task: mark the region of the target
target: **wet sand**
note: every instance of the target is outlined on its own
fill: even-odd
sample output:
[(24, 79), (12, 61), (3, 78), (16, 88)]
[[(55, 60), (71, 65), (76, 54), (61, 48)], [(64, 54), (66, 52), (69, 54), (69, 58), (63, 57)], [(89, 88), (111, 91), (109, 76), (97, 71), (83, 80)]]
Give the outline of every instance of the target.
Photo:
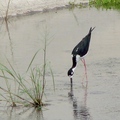
[[(5, 109), (1, 103), (0, 106), (0, 110), (1, 120), (15, 120), (13, 119), (22, 120), (28, 119), (31, 120), (114, 120), (120, 120), (120, 87), (119, 83), (120, 77), (119, 71), (120, 57), (119, 53), (120, 49), (119, 45), (120, 43), (120, 35), (119, 37), (120, 26), (119, 22), (120, 18), (120, 12), (112, 10), (98, 10), (94, 8), (90, 8), (78, 9), (77, 8), (73, 10), (64, 9), (56, 12), (51, 12), (36, 14), (29, 16), (9, 19), (9, 26), (11, 38), (9, 41), (5, 26), (1, 21), (0, 38), (0, 63), (7, 64), (4, 56), (6, 56), (15, 67), (22, 73), (24, 73), (32, 57), (36, 51), (42, 47), (41, 34), (44, 34), (44, 29), (46, 25), (48, 29), (50, 36), (53, 36), (53, 40), (47, 48), (47, 59), (51, 62), (51, 66), (54, 74), (55, 80), (56, 91), (54, 92), (53, 88), (52, 79), (49, 75), (47, 76), (46, 95), (47, 97), (43, 99), (45, 103), (50, 104), (44, 107), (42, 112), (38, 112), (32, 108), (28, 108), (18, 107), (14, 109), (8, 108), (8, 110), (3, 110)], [(89, 52), (85, 57), (87, 66), (87, 76), (88, 82), (86, 82), (84, 71), (84, 67), (81, 61), (79, 63), (75, 72), (73, 79), (73, 88), (71, 88), (69, 79), (67, 75), (67, 71), (71, 66), (71, 52), (73, 48), (88, 32), (91, 26), (96, 27), (92, 34)], [(34, 63), (34, 65), (42, 64), (42, 53), (41, 51)]]

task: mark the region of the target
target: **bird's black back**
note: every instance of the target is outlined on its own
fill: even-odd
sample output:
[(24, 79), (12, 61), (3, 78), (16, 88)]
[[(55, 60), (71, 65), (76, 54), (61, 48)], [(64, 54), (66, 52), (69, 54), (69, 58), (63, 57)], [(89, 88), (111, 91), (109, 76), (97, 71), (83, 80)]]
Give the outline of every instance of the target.
[(91, 37), (91, 33), (94, 28), (92, 30), (92, 27), (91, 27), (88, 34), (76, 45), (72, 52), (73, 55), (80, 55), (80, 57), (84, 56), (88, 51)]

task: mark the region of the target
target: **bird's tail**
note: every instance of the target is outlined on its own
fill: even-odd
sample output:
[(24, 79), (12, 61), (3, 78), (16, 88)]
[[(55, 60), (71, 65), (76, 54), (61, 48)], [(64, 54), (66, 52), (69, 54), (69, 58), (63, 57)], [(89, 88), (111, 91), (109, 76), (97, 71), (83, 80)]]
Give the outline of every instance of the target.
[(90, 27), (89, 34), (96, 28), (94, 26), (94, 28)]

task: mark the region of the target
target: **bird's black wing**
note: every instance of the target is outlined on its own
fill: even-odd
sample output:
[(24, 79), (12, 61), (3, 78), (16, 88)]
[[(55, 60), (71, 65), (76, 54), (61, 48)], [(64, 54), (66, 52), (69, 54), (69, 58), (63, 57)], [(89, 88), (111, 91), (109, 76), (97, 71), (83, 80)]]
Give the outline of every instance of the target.
[(90, 40), (91, 36), (91, 34), (89, 34), (85, 36), (75, 47), (72, 52), (73, 55), (80, 55), (81, 58), (83, 56), (88, 52)]

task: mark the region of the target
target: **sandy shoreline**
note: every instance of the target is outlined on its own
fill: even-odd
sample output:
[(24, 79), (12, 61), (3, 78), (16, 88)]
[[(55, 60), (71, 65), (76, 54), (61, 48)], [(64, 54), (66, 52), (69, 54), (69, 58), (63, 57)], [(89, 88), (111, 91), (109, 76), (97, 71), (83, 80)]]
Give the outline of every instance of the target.
[[(65, 6), (69, 5), (69, 2), (75, 2), (76, 4), (79, 3), (87, 3), (90, 1), (88, 0), (47, 0), (49, 1), (45, 0), (47, 1), (43, 0), (10, 0), (9, 8), (8, 13), (9, 16), (14, 16), (26, 14), (32, 12), (38, 11), (42, 11), (50, 9), (58, 8), (63, 7), (67, 7)], [(0, 17), (5, 17), (8, 6), (9, 0), (0, 0)]]

